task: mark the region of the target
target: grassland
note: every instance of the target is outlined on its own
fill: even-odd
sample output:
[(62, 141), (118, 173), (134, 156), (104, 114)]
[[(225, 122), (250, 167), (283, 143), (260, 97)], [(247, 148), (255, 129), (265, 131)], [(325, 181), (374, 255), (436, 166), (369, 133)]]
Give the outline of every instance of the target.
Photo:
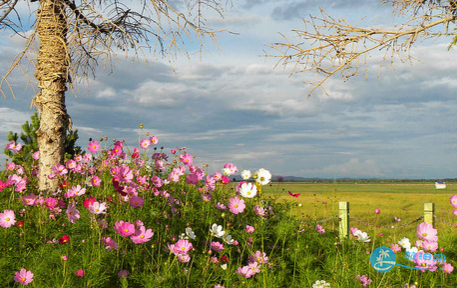
[[(300, 217), (306, 222), (312, 223), (338, 215), (338, 202), (350, 202), (350, 215), (359, 220), (350, 219), (350, 227), (357, 227), (362, 230), (377, 234), (382, 233), (387, 236), (396, 235), (408, 236), (414, 233), (417, 223), (400, 227), (405, 224), (414, 221), (424, 214), (424, 203), (435, 203), (435, 226), (441, 231), (455, 231), (457, 228), (449, 224), (457, 223), (457, 218), (452, 213), (453, 208), (449, 201), (450, 196), (457, 193), (457, 184), (448, 184), (446, 189), (435, 190), (434, 182), (426, 183), (385, 183), (373, 184), (321, 183), (286, 182), (282, 183), (273, 183), (269, 186), (264, 187), (264, 193), (284, 202), (292, 203), (293, 207), (292, 213)], [(338, 217), (334, 217), (331, 221), (324, 221), (326, 228), (338, 229)], [(288, 191), (301, 194), (297, 197), (290, 196)], [(381, 210), (380, 214), (373, 213), (376, 208)], [(401, 218), (400, 222), (395, 221), (394, 217)], [(399, 228), (392, 230), (391, 226)]]

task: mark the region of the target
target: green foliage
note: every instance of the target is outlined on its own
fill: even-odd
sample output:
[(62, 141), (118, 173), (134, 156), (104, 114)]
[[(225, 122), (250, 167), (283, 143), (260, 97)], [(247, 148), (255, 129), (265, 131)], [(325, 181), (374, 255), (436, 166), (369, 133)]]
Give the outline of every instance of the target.
[[(369, 262), (370, 252), (381, 246), (389, 247), (405, 235), (381, 236), (374, 227), (367, 231), (372, 239), (371, 243), (363, 243), (352, 238), (342, 241), (338, 240), (338, 230), (331, 227), (339, 220), (319, 222), (327, 230), (320, 234), (316, 229), (316, 221), (303, 222), (292, 210), (300, 208), (291, 201), (297, 199), (287, 194), (287, 200), (276, 196), (265, 188), (253, 198), (243, 198), (246, 207), (242, 213), (236, 214), (222, 208), (218, 203), (228, 206), (230, 199), (241, 196), (234, 193), (236, 183), (226, 185), (216, 181), (215, 190), (207, 192), (204, 180), (195, 185), (186, 183), (186, 175), (180, 176), (178, 182), (171, 181), (155, 189), (151, 178), (155, 176), (165, 180), (170, 172), (182, 165), (179, 161), (179, 155), (171, 155), (164, 171), (146, 152), (137, 158), (121, 159), (114, 157), (110, 150), (98, 151), (91, 161), (67, 160), (67, 164), (76, 162), (83, 166), (76, 172), (70, 169), (65, 176), (58, 176), (67, 188), (79, 185), (86, 191), (82, 195), (71, 197), (64, 196), (68, 189), (56, 192), (52, 197), (60, 200), (60, 209), (47, 207), (50, 198), (44, 199), (43, 204), (24, 205), (14, 186), (4, 187), (0, 194), (0, 212), (9, 209), (15, 211), (16, 225), (0, 229), (0, 282), (2, 287), (16, 287), (20, 285), (13, 280), (14, 273), (24, 268), (35, 273), (31, 287), (213, 287), (218, 284), (228, 287), (312, 287), (317, 280), (324, 280), (334, 287), (359, 287), (360, 283), (354, 280), (358, 275), (367, 275), (373, 282), (370, 287), (404, 287), (404, 283), (418, 282), (417, 287), (453, 287), (457, 279), (453, 274), (446, 274), (442, 271), (426, 272), (398, 267), (384, 274), (374, 271)], [(115, 223), (122, 220), (131, 223), (140, 220), (146, 229), (151, 229), (154, 234), (146, 243), (135, 244), (131, 238), (122, 236), (114, 230)], [(143, 206), (133, 207), (112, 186), (113, 171), (122, 168), (125, 178), (132, 171), (131, 183), (121, 183), (135, 190), (144, 201)], [(176, 244), (187, 229), (191, 228), (196, 235), (196, 239), (188, 238), (194, 248), (188, 251), (190, 262), (180, 262), (177, 256), (170, 252), (169, 245)], [(251, 277), (246, 278), (236, 273), (239, 268), (248, 265), (249, 259), (256, 252), (265, 253), (269, 261), (259, 264), (260, 271)], [(455, 247), (454, 226), (448, 230), (440, 229), (440, 247), (444, 247), (447, 260), (456, 259)], [(231, 245), (225, 240), (211, 234), (210, 229), (213, 224), (221, 225), (224, 231), (238, 241), (238, 245)], [(106, 213), (92, 214), (84, 203), (91, 198), (108, 206)], [(73, 205), (79, 212), (79, 218), (71, 223), (66, 210)], [(27, 189), (19, 195), (26, 196), (37, 190), (32, 181), (27, 183)], [(209, 244), (215, 241), (222, 243), (225, 248), (221, 251), (212, 250)], [(90, 178), (96, 176), (103, 180), (100, 186), (88, 185)], [(120, 247), (107, 249), (106, 241), (108, 236)], [(0, 180), (4, 181), (15, 171), (0, 171)], [(397, 254), (397, 263), (412, 266), (408, 261)], [(126, 278), (118, 278), (118, 272), (126, 270), (130, 273)], [(64, 235), (69, 235), (69, 241), (63, 244), (58, 241)], [(255, 212), (255, 205), (264, 208), (266, 213)], [(331, 205), (321, 204), (319, 210), (329, 210)], [(256, 231), (246, 231), (246, 225), (254, 226)], [(27, 181), (34, 177), (26, 170)], [(81, 269), (85, 275), (81, 277), (75, 273)], [(124, 146), (122, 151), (129, 155), (128, 148)], [(205, 193), (211, 193), (211, 197), (202, 198)], [(132, 175), (145, 178), (140, 180)], [(24, 225), (17, 225), (20, 220)]]
[[(4, 149), (4, 154), (11, 158), (14, 163), (18, 164), (31, 163), (32, 159), (32, 153), (38, 150), (38, 145), (36, 131), (39, 129), (40, 123), (39, 117), (36, 111), (31, 117), (31, 124), (28, 120), (21, 126), (23, 130), (19, 138), (18, 133), (13, 133), (11, 130), (7, 136), (8, 143), (13, 140), (17, 143), (19, 139), (22, 140), (22, 150), (18, 153), (14, 153), (8, 149)], [(83, 152), (81, 147), (75, 145), (79, 137), (78, 134), (78, 130), (69, 130), (68, 121), (65, 125), (66, 136), (65, 147), (65, 158), (70, 158)]]

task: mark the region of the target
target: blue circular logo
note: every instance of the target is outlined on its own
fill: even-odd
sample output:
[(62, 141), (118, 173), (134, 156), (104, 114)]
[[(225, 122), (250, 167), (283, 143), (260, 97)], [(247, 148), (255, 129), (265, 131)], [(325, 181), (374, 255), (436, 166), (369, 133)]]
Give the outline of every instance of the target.
[(383, 247), (379, 247), (373, 251), (370, 257), (370, 262), (374, 269), (380, 272), (384, 273), (392, 269), (396, 264), (396, 256), (392, 249), (388, 248), (389, 247), (381, 246)]

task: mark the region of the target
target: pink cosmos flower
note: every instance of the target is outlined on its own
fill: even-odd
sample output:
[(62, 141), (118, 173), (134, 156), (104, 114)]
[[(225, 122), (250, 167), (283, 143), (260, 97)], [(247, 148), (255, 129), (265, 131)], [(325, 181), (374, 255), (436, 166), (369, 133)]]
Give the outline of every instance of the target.
[(120, 278), (125, 277), (125, 278), (129, 275), (129, 271), (125, 270), (121, 270), (118, 274), (119, 279)]
[(61, 175), (60, 176), (64, 175), (68, 173), (68, 171), (65, 167), (65, 166), (59, 163), (52, 167), (52, 171), (57, 175)]
[(111, 151), (112, 156), (113, 155), (120, 156), (122, 153), (123, 155), (123, 150), (122, 146), (116, 145), (115, 145)]
[(397, 244), (392, 244), (391, 247), (391, 249), (394, 253), (401, 252), (401, 247)]
[(268, 262), (269, 257), (268, 256), (267, 257), (265, 252), (262, 252), (258, 250), (250, 256), (249, 257), (249, 261), (250, 263), (254, 262), (258, 262), (259, 264), (263, 264)]
[(31, 194), (29, 195), (23, 196), (22, 198), (22, 202), (26, 205), (34, 205), (37, 198), (37, 195), (33, 194)]
[(377, 208), (373, 211), (377, 214), (381, 213), (380, 212), (380, 209), (378, 208)]
[(34, 274), (30, 271), (28, 271), (24, 268), (17, 272), (16, 273), (14, 279), (17, 282), (22, 284), (23, 285), (27, 285), (33, 281), (33, 278)]
[(128, 223), (130, 222), (125, 222), (121, 220), (122, 221), (115, 222), (115, 227), (114, 225), (115, 232), (116, 232), (122, 236), (127, 237), (135, 233), (135, 228), (134, 224)]
[(15, 169), (16, 165), (14, 162), (10, 162), (12, 163), (8, 163), (6, 166), (6, 169), (9, 171), (13, 171)]
[(117, 250), (119, 247), (118, 243), (114, 240), (109, 237), (107, 237), (104, 241), (104, 242), (106, 246), (106, 250), (110, 251)]
[(144, 149), (146, 149), (150, 147), (151, 145), (151, 140), (146, 138), (147, 139), (142, 139), (140, 142), (140, 146)]
[(189, 154), (181, 154), (179, 157), (180, 160), (183, 164), (188, 165), (192, 165), (193, 161), (193, 156)]
[(316, 225), (315, 229), (320, 233), (325, 233), (325, 229), (320, 225), (318, 225), (320, 224)]
[(189, 184), (194, 185), (198, 184), (199, 179), (198, 179), (197, 175), (193, 174), (188, 174), (186, 177), (186, 183)]
[(8, 228), (15, 224), (16, 223), (14, 211), (12, 210), (4, 210), (4, 212), (2, 213), (0, 213), (0, 226), (4, 228)]
[(217, 172), (216, 171), (213, 175), (213, 178), (217, 181), (219, 181), (221, 179), (222, 175), (221, 173)]
[(367, 279), (369, 278), (365, 275), (357, 275), (355, 279), (356, 280), (360, 281), (361, 283), (359, 284), (363, 287), (367, 287), (372, 281), (371, 279)]
[(36, 151), (32, 154), (34, 155), (32, 156), (34, 160), (39, 160), (40, 155), (40, 151)]
[(191, 242), (190, 242), (186, 239), (179, 239), (175, 244), (169, 245), (170, 250), (176, 255), (181, 254), (187, 254), (187, 252), (193, 248), (193, 246)]
[(163, 184), (163, 182), (161, 178), (155, 175), (151, 178), (151, 180), (153, 183), (155, 187), (160, 188)]
[(233, 165), (235, 164), (226, 163), (223, 168), (222, 171), (224, 175), (229, 176), (233, 175), (234, 173), (238, 172), (237, 166)]
[(76, 219), (79, 219), (80, 217), (79, 211), (76, 209), (75, 205), (71, 205), (67, 208), (66, 212), (69, 221), (74, 224)]
[(452, 206), (457, 208), (457, 195), (452, 195), (449, 200), (450, 200), (450, 202)]
[(237, 197), (233, 198), (230, 198), (228, 206), (231, 213), (235, 214), (239, 214), (243, 212), (246, 206), (243, 199), (241, 199)]
[(257, 215), (265, 217), (268, 217), (269, 216), (265, 209), (265, 208), (258, 206), (260, 205), (255, 205), (257, 206), (254, 206), (254, 211)]
[(22, 144), (18, 143), (16, 144), (14, 140), (10, 140), (12, 141), (7, 144), (6, 145), (6, 149), (10, 150), (17, 153), (18, 152), (22, 149)]
[(190, 255), (186, 254), (178, 254), (177, 256), (178, 260), (182, 263), (186, 263), (190, 261), (191, 257), (190, 259)]
[(91, 141), (88, 145), (88, 149), (91, 153), (95, 153), (99, 150), (100, 146), (100, 144), (96, 141)]
[(245, 231), (248, 233), (254, 233), (255, 229), (253, 226), (247, 225), (246, 226)]
[(223, 250), (224, 248), (222, 243), (215, 241), (213, 241), (210, 245), (211, 249), (216, 252), (219, 252)]
[(93, 214), (97, 215), (102, 214), (106, 214), (106, 211), (105, 211), (107, 207), (106, 204), (106, 202), (102, 202), (102, 203), (96, 201), (96, 202), (93, 203), (89, 205), (88, 210)]
[(155, 145), (158, 144), (158, 137), (157, 137), (153, 135), (149, 137), (149, 139), (151, 142), (151, 143)]
[(143, 198), (142, 198), (138, 196), (134, 196), (130, 198), (129, 202), (130, 206), (135, 207), (139, 207), (143, 206), (144, 201)]
[(82, 269), (78, 269), (80, 270), (75, 271), (76, 276), (80, 277), (84, 277), (85, 273), (84, 272)]
[(145, 230), (147, 229), (143, 226), (141, 226), (136, 232), (135, 234), (130, 236), (131, 240), (136, 244), (139, 244), (144, 243), (149, 241), (150, 239), (154, 234), (151, 229)]
[(430, 223), (422, 222), (417, 226), (417, 230), (416, 234), (418, 237), (420, 239), (432, 241), (437, 241), (438, 239), (437, 233), (437, 229), (434, 229), (432, 224)]
[(422, 244), (421, 248), (422, 248), (429, 251), (434, 252), (438, 249), (438, 242), (436, 241), (432, 241), (426, 240), (422, 242)]
[(255, 275), (255, 274), (260, 273), (260, 269), (261, 265), (257, 262), (252, 262), (248, 264), (248, 266), (251, 270), (252, 274)]
[(451, 264), (447, 263), (444, 263), (443, 268), (442, 266), (442, 270), (446, 273), (450, 274), (454, 269), (454, 268)]
[(221, 210), (226, 210), (227, 208), (225, 205), (219, 202), (214, 206), (218, 209)]
[(244, 267), (239, 267), (235, 272), (240, 275), (246, 278), (249, 278), (253, 276), (253, 274), (251, 268), (248, 266), (242, 266)]
[(90, 181), (90, 182), (92, 185), (93, 186), (97, 186), (97, 187), (101, 185), (101, 179), (97, 176), (93, 176)]

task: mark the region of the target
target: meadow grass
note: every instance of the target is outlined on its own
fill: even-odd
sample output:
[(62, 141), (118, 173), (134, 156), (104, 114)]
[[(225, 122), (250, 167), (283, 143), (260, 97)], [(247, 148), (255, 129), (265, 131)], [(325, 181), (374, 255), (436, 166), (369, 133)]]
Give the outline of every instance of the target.
[[(439, 218), (452, 224), (454, 220), (447, 191), (429, 192), (427, 184), (418, 192), (419, 184), (374, 186), (337, 184), (279, 183), (262, 186), (259, 178), (247, 180), (253, 184), (251, 194), (243, 193), (239, 183), (228, 183), (230, 178), (217, 173), (208, 176), (204, 169), (192, 166), (193, 156), (183, 149), (175, 151), (129, 149), (120, 142), (115, 142), (104, 149), (66, 160), (66, 167), (55, 167), (56, 175), (62, 184), (59, 190), (37, 196), (36, 159), (31, 163), (17, 163), (0, 172), (0, 227), (0, 287), (21, 287), (21, 283), (36, 287), (328, 287), (315, 282), (321, 279), (333, 287), (402, 287), (406, 284), (418, 287), (454, 287), (456, 277), (443, 271), (424, 271), (397, 267), (384, 274), (374, 270), (369, 261), (370, 253), (379, 246), (390, 247), (404, 237), (410, 238), (412, 245), (417, 240), (416, 227), (421, 221), (415, 222), (402, 228), (377, 228), (394, 226), (413, 221), (423, 214), (423, 202), (434, 202)], [(338, 239), (338, 204), (341, 200), (351, 202), (350, 214), (363, 222), (352, 220), (350, 225), (368, 233), (370, 241), (365, 243), (351, 236), (347, 239)], [(457, 250), (454, 226), (437, 222), (440, 249), (444, 249), (447, 263), (454, 265)], [(403, 250), (397, 254), (397, 263), (414, 267)], [(17, 276), (21, 270), (33, 272), (33, 280), (29, 281)], [(225, 172), (238, 170), (234, 165), (227, 164), (221, 169)], [(288, 191), (301, 194), (297, 197), (290, 196)], [(378, 214), (373, 212), (377, 207), (382, 211)], [(11, 218), (8, 213), (14, 213), (14, 224)], [(394, 221), (394, 216), (401, 218), (401, 222)]]

